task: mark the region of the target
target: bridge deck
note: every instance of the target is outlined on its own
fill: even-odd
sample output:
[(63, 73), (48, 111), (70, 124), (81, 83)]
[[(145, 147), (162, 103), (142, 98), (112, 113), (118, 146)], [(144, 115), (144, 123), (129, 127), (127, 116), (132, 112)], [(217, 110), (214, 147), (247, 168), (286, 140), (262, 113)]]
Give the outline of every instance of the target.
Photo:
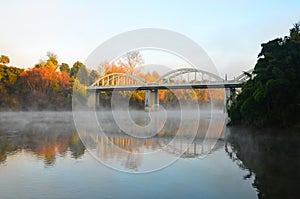
[(89, 87), (86, 89), (89, 91), (111, 91), (115, 90), (119, 91), (142, 90), (159, 90), (180, 89), (195, 89), (216, 88), (238, 88), (242, 87), (242, 83), (234, 82), (218, 82), (214, 83), (197, 83), (177, 84), (163, 84), (157, 85), (153, 84), (135, 85), (123, 85), (107, 86), (103, 87), (99, 86)]

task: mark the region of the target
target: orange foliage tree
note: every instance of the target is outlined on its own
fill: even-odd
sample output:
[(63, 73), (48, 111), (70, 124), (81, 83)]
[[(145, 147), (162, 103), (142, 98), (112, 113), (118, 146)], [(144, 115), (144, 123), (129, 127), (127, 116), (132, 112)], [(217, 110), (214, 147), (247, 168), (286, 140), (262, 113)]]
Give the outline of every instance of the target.
[(69, 109), (71, 97), (71, 89), (72, 87), (69, 75), (66, 71), (59, 72), (52, 68), (43, 67), (29, 69), (21, 73), (19, 78), (16, 83), (17, 94), (17, 98), (22, 108), (25, 109), (45, 110), (50, 109)]

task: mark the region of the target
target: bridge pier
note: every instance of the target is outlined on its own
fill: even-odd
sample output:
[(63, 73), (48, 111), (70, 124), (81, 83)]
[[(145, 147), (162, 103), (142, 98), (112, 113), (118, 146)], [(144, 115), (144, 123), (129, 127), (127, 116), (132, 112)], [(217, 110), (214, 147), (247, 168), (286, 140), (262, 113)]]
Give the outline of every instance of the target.
[(154, 90), (146, 90), (145, 99), (145, 111), (156, 110), (160, 109), (159, 108), (159, 103), (158, 90), (156, 89), (152, 89)]
[(96, 91), (94, 92), (88, 92), (88, 99), (87, 97), (88, 101), (88, 107), (93, 107), (93, 105), (99, 105), (100, 101), (99, 103), (99, 97), (100, 93)]

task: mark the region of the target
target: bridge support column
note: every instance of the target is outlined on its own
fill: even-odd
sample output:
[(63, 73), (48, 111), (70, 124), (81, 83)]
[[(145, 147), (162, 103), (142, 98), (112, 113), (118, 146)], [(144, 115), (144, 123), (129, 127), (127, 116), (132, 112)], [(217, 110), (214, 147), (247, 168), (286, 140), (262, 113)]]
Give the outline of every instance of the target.
[(159, 105), (158, 90), (154, 89), (155, 90), (146, 90), (145, 101), (145, 111), (156, 110), (160, 109), (159, 108)]
[(100, 98), (100, 92), (96, 92), (95, 95), (95, 105), (99, 105), (100, 103), (99, 96)]
[(91, 92), (89, 93), (88, 94), (88, 107), (93, 107), (93, 105), (99, 105), (99, 92)]

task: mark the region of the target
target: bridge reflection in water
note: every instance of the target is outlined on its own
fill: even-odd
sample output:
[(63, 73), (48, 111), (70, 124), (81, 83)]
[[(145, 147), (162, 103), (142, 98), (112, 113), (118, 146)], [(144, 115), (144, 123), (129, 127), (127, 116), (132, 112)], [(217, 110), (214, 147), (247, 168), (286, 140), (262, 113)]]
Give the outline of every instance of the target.
[[(95, 136), (94, 141), (95, 147), (94, 149), (98, 157), (102, 157), (104, 161), (117, 160), (129, 170), (138, 170), (142, 163), (143, 159), (143, 153), (150, 153), (157, 150), (161, 150), (172, 155), (179, 156), (182, 158), (200, 158), (208, 153), (212, 153), (217, 150), (224, 146), (224, 140), (218, 140), (217, 144), (211, 141), (211, 145), (206, 144), (205, 146), (203, 143), (203, 139), (198, 139), (194, 140), (192, 144), (187, 143), (186, 139), (177, 140), (174, 142), (169, 142), (173, 139), (169, 137), (157, 137), (143, 140), (130, 137), (120, 136), (111, 136), (107, 137), (103, 136)], [(116, 145), (118, 148), (117, 150)]]
[[(98, 160), (111, 167), (126, 171), (143, 172), (146, 168), (149, 162), (162, 166), (168, 163), (172, 163), (178, 158), (202, 158), (223, 146), (224, 130), (224, 117), (215, 117), (214, 125), (211, 125), (211, 113), (202, 113), (202, 117), (200, 117), (200, 121), (195, 120), (193, 116), (193, 110), (190, 110), (190, 116), (183, 118), (180, 117), (181, 111), (167, 111), (167, 119), (164, 123), (161, 116), (162, 114), (158, 111), (154, 112), (151, 119), (147, 119), (147, 113), (143, 111), (132, 111), (132, 116), (133, 124), (138, 124), (144, 126), (151, 122), (158, 126), (148, 129), (146, 128), (142, 131), (135, 132), (139, 129), (134, 126), (126, 126), (126, 131), (123, 131), (113, 118), (115, 117), (108, 111), (96, 112), (97, 119), (89, 118), (84, 114), (76, 114), (83, 119), (77, 119), (80, 127), (79, 133), (84, 143), (94, 156)], [(126, 117), (122, 118), (124, 114), (120, 110), (117, 114), (120, 120), (129, 120)], [(221, 109), (220, 112), (214, 114), (223, 116), (223, 112)], [(164, 161), (154, 163), (157, 158)], [(95, 125), (98, 121), (100, 128)]]

